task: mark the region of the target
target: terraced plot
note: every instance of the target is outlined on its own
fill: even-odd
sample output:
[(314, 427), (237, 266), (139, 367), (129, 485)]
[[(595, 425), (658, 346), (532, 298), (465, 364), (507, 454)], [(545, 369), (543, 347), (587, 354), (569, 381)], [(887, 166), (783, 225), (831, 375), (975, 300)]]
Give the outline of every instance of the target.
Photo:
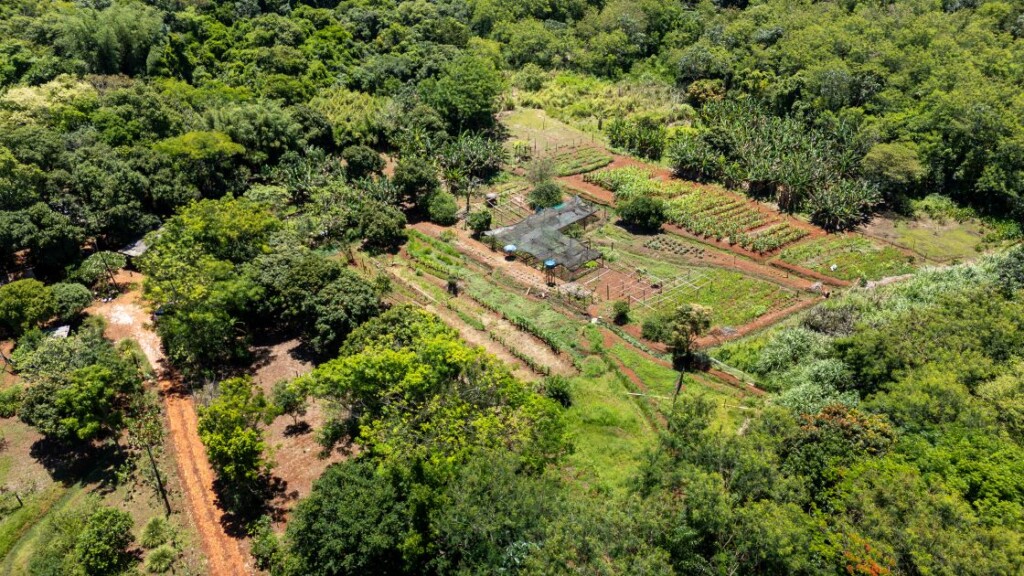
[(640, 167), (626, 167), (598, 171), (586, 176), (585, 180), (613, 192), (618, 202), (641, 196), (656, 197), (665, 199), (668, 221), (694, 234), (719, 241), (725, 240), (757, 253), (771, 252), (801, 239), (809, 234), (806, 230), (792, 226), (776, 217), (757, 208), (755, 204), (714, 186), (704, 186), (674, 181), (668, 182), (655, 178), (650, 170)]
[(859, 279), (874, 280), (889, 276), (895, 276), (912, 272), (915, 268), (914, 258), (895, 248), (883, 245), (863, 237), (851, 236), (841, 236), (813, 239), (782, 251), (778, 258), (784, 262), (807, 268), (828, 276), (850, 281)]
[(568, 176), (590, 172), (606, 166), (612, 162), (613, 157), (602, 149), (595, 147), (579, 147), (558, 152), (550, 157), (554, 161), (556, 174), (560, 176)]

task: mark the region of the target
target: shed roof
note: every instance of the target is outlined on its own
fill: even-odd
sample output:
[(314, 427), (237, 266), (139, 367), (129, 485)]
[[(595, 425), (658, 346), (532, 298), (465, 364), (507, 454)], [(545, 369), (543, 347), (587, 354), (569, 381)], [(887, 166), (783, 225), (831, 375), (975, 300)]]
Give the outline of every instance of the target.
[(600, 253), (565, 235), (562, 230), (597, 213), (598, 209), (582, 200), (579, 196), (575, 196), (557, 207), (542, 210), (513, 225), (493, 230), (486, 233), (502, 244), (514, 244), (519, 251), (525, 252), (540, 260), (554, 260), (556, 264), (574, 270), (586, 263), (601, 257)]

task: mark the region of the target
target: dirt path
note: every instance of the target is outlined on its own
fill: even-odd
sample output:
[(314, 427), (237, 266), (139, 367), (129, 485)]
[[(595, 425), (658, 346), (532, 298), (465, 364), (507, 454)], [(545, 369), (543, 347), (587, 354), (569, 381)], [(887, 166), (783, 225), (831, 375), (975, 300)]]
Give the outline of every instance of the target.
[[(208, 574), (212, 576), (254, 574), (241, 547), (240, 542), (226, 534), (221, 523), (222, 514), (216, 503), (216, 498), (213, 488), (214, 475), (198, 435), (198, 420), (192, 397), (184, 393), (164, 368), (165, 359), (158, 336), (148, 325), (150, 318), (142, 304), (139, 289), (136, 287), (110, 302), (93, 304), (86, 312), (105, 318), (108, 324), (105, 335), (112, 340), (131, 338), (137, 341), (150, 363), (159, 375), (159, 390), (165, 404), (170, 446), (177, 466), (189, 515), (195, 523), (207, 561)], [(118, 282), (138, 284), (142, 279), (141, 275), (123, 272), (118, 278)]]

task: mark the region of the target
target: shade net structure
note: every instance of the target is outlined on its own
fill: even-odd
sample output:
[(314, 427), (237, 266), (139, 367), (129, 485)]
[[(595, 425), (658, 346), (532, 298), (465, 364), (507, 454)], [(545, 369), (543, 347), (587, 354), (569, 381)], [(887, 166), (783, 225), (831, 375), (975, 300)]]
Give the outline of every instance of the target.
[(598, 209), (576, 196), (556, 207), (542, 210), (513, 225), (496, 229), (485, 233), (497, 245), (515, 245), (517, 255), (527, 255), (535, 261), (554, 261), (557, 267), (572, 275), (587, 263), (601, 258), (601, 253), (564, 234), (562, 230), (574, 224), (584, 224), (597, 217)]

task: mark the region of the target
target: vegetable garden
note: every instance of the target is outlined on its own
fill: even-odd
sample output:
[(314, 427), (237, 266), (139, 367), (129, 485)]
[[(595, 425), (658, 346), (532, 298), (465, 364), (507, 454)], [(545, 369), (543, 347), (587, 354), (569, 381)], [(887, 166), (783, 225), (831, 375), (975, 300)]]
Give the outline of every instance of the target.
[(579, 147), (558, 152), (550, 157), (554, 163), (557, 176), (568, 176), (590, 172), (606, 166), (612, 162), (613, 157), (602, 149), (595, 147)]
[(641, 196), (660, 198), (666, 201), (666, 216), (670, 222), (702, 237), (737, 244), (745, 249), (762, 254), (773, 251), (804, 238), (808, 233), (756, 208), (751, 203), (714, 186), (700, 186), (683, 182), (667, 182), (657, 179), (650, 170), (638, 166), (597, 171), (584, 177), (586, 181), (613, 192), (618, 202)]

